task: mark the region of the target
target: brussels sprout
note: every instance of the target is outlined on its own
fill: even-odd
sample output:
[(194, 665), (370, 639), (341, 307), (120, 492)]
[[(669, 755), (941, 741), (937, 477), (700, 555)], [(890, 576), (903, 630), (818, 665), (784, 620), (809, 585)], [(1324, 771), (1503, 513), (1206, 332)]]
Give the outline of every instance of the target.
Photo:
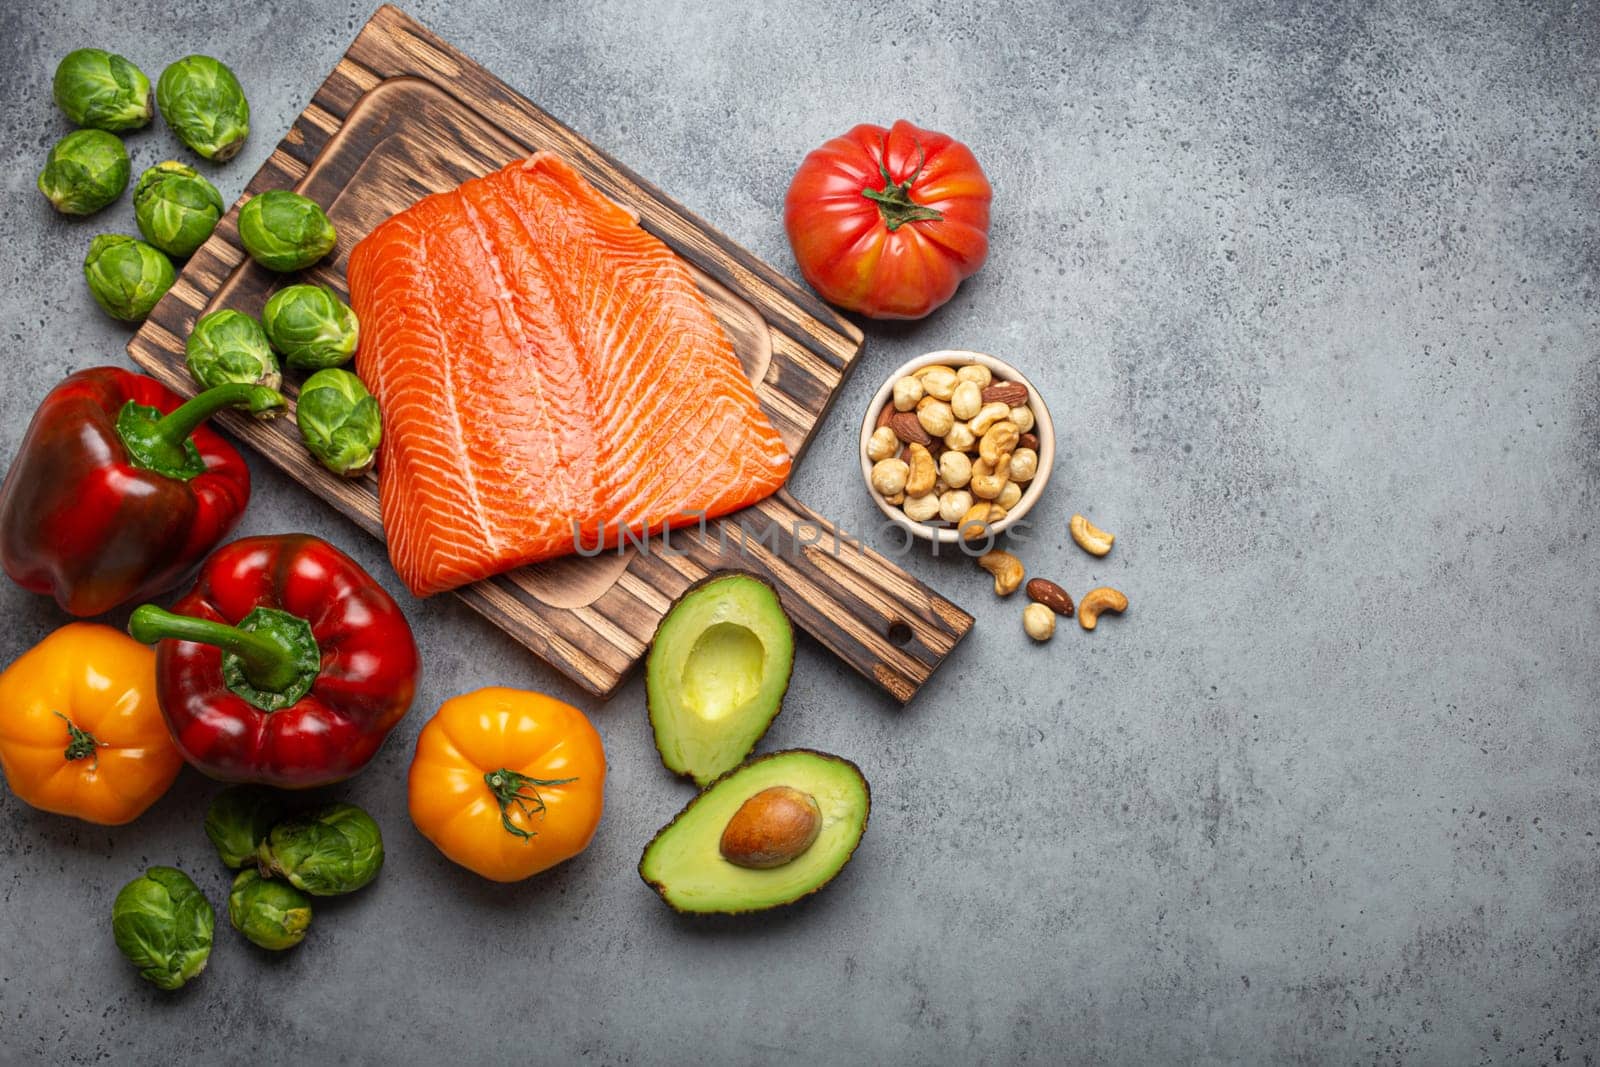
[(166, 122), (187, 146), (204, 158), (218, 162), (226, 161), (238, 153), (249, 133), (249, 106), (240, 84), (231, 70), (216, 59), (202, 55), (191, 55), (168, 66), (159, 77), (155, 99)]
[(309, 451), (330, 471), (348, 477), (360, 477), (373, 467), (381, 437), (381, 419), (378, 404), (357, 376), (343, 369), (331, 368), (314, 373), (302, 386), (296, 409), (296, 417), (302, 437)]
[(119, 950), (140, 970), (140, 976), (163, 990), (175, 990), (204, 970), (213, 943), (214, 911), (194, 882), (180, 870), (157, 865), (122, 888), (112, 907), (113, 934)]
[(252, 317), (232, 309), (222, 309), (205, 314), (197, 321), (186, 342), (186, 362), (195, 381), (205, 389), (229, 383), (254, 384), (276, 389), (281, 385), (281, 375), (276, 358), (259, 323)]
[(294, 947), (304, 939), (312, 918), (312, 903), (310, 897), (300, 890), (283, 882), (264, 879), (255, 868), (242, 870), (232, 884), (228, 902), (228, 911), (231, 924), (251, 942), (262, 948), (276, 951)]
[(283, 356), (288, 367), (299, 370), (315, 370), (340, 366), (348, 362), (355, 352), (359, 337), (358, 323), (352, 310), (329, 287), (299, 283), (280, 290), (267, 301), (262, 314), (262, 323), (271, 345)]
[(271, 190), (253, 197), (241, 207), (237, 222), (240, 239), (246, 250), (256, 262), (274, 271), (289, 272), (310, 266), (332, 250), (337, 240), (336, 230), (322, 209), (311, 199), (286, 190)]
[(176, 276), (172, 263), (164, 253), (134, 237), (122, 234), (102, 234), (93, 239), (83, 265), (86, 281), (95, 300), (109, 316), (124, 321), (137, 321), (143, 319), (172, 285)]
[(115, 135), (96, 129), (84, 129), (67, 134), (51, 150), (37, 180), (37, 187), (59, 213), (70, 215), (87, 215), (106, 207), (118, 198), (127, 184), (130, 172), (130, 163), (122, 142)]
[(350, 804), (337, 803), (279, 822), (259, 848), (258, 863), (262, 875), (281, 875), (296, 887), (315, 896), (339, 895), (362, 888), (376, 877), (385, 858), (379, 826), (362, 810)]
[(180, 162), (167, 161), (146, 169), (134, 187), (133, 204), (136, 221), (141, 232), (148, 242), (172, 256), (186, 257), (192, 254), (211, 234), (225, 210), (221, 195), (213, 185), (192, 168)]
[(283, 805), (276, 795), (264, 789), (246, 786), (235, 786), (222, 790), (209, 805), (204, 822), (205, 833), (216, 848), (222, 861), (227, 867), (237, 869), (255, 862), (259, 845), (267, 836), (272, 826), (283, 816)]
[(69, 53), (59, 63), (53, 79), (53, 94), (55, 102), (73, 123), (79, 126), (115, 132), (139, 128), (148, 124), (154, 112), (150, 81), (139, 68), (120, 55), (93, 48), (82, 48)]

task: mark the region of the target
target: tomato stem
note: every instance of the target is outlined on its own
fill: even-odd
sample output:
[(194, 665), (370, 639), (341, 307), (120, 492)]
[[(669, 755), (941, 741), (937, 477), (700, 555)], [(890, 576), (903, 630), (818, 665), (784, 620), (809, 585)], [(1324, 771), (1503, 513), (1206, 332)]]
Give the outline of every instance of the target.
[(575, 778), (544, 780), (524, 775), (506, 768), (501, 769), (485, 773), (484, 780), (496, 798), (500, 807), (503, 827), (506, 831), (525, 840), (529, 840), (536, 836), (535, 832), (524, 830), (514, 824), (510, 818), (510, 808), (513, 804), (529, 820), (545, 811), (546, 807), (537, 787), (571, 784), (579, 779)]
[(69, 762), (92, 756), (94, 761), (90, 764), (91, 769), (97, 768), (98, 760), (98, 748), (101, 744), (92, 734), (78, 726), (66, 714), (56, 711), (54, 714), (66, 723), (69, 735), (69, 743), (64, 752), (65, 757)]
[(882, 154), (878, 164), (880, 173), (885, 183), (882, 189), (863, 188), (861, 195), (877, 204), (887, 229), (892, 233), (907, 222), (927, 220), (939, 220), (943, 217), (940, 211), (914, 201), (911, 197), (912, 184), (919, 178), (926, 164), (925, 151), (920, 142), (916, 142), (919, 155), (919, 162), (916, 171), (902, 183), (895, 183), (886, 167), (887, 141), (885, 137)]

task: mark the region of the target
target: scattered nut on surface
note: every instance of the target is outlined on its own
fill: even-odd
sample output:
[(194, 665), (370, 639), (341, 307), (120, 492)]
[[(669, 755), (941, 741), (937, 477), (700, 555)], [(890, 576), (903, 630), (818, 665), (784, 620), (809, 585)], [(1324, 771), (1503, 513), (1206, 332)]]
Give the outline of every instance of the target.
[(892, 392), (892, 402), (895, 409), (899, 411), (912, 411), (924, 395), (924, 385), (920, 379), (908, 376), (895, 381)]
[(923, 388), (927, 395), (943, 401), (950, 401), (958, 380), (956, 372), (946, 365), (935, 365), (924, 369), (920, 376)]
[(939, 468), (941, 476), (950, 488), (963, 488), (970, 482), (972, 474), (972, 461), (968, 455), (960, 451), (947, 450), (939, 458)]
[(995, 549), (982, 554), (976, 561), (979, 567), (992, 575), (994, 579), (994, 590), (997, 596), (1004, 597), (1011, 595), (1020, 587), (1025, 573), (1023, 565), (1017, 557), (1006, 551)]
[(1042, 578), (1029, 579), (1025, 588), (1026, 595), (1033, 601), (1044, 606), (1059, 615), (1072, 616), (1074, 612), (1074, 606), (1071, 596), (1055, 582)]
[(919, 496), (908, 496), (903, 505), (903, 510), (907, 517), (916, 522), (928, 522), (940, 515), (941, 509), (940, 497), (932, 493)]
[(874, 462), (895, 456), (900, 448), (900, 441), (888, 425), (877, 427), (869, 438), (866, 449), (867, 457)]
[(1080, 514), (1074, 514), (1069, 521), (1069, 531), (1073, 540), (1085, 551), (1098, 557), (1104, 556), (1110, 552), (1116, 536), (1095, 526)]
[(1128, 598), (1118, 590), (1108, 587), (1097, 587), (1084, 595), (1078, 606), (1078, 620), (1084, 630), (1095, 630), (1100, 614), (1107, 612), (1120, 613), (1127, 609)]
[(939, 438), (950, 432), (955, 421), (950, 405), (943, 400), (930, 395), (923, 398), (917, 405), (916, 416), (923, 429), (932, 437)]
[(1016, 424), (1020, 432), (1029, 432), (1034, 428), (1035, 418), (1031, 408), (1024, 405), (1011, 407), (1009, 420)]
[(937, 467), (932, 455), (924, 445), (914, 443), (909, 446), (909, 473), (903, 489), (908, 496), (913, 498), (925, 496), (932, 492), (937, 478)]
[(871, 470), (871, 485), (873, 490), (886, 497), (901, 493), (905, 490), (910, 471), (909, 465), (898, 458), (886, 458), (875, 463)]
[(976, 383), (980, 390), (990, 384), (992, 380), (992, 373), (988, 367), (982, 364), (968, 364), (957, 368), (956, 373), (959, 381)]
[(968, 423), (969, 427), (974, 434), (981, 437), (997, 422), (1009, 418), (1010, 408), (1002, 403), (991, 403), (985, 405)]
[(1028, 636), (1037, 642), (1045, 642), (1053, 637), (1056, 625), (1056, 614), (1047, 607), (1039, 603), (1031, 603), (1023, 610), (1023, 627)]
[(961, 381), (956, 387), (951, 397), (950, 402), (954, 416), (961, 421), (973, 418), (982, 409), (981, 388), (976, 383), (969, 381)]
[(958, 523), (969, 510), (973, 508), (974, 502), (972, 495), (966, 489), (955, 489), (941, 494), (939, 501), (939, 515), (943, 521), (951, 523)]
[(1013, 481), (1008, 481), (1003, 487), (1000, 494), (995, 501), (1000, 507), (1005, 508), (1008, 512), (1014, 508), (1021, 499), (1022, 491), (1020, 485)]

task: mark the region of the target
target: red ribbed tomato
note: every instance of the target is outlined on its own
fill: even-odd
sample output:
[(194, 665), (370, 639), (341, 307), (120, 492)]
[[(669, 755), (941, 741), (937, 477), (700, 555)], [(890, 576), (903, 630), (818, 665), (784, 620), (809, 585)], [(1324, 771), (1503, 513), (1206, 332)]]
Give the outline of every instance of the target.
[(922, 130), (901, 119), (890, 129), (863, 123), (808, 154), (798, 170), (785, 197), (785, 226), (802, 275), (827, 301), (874, 318), (920, 319), (950, 299), (960, 282), (980, 269), (987, 256), (991, 186), (970, 149), (943, 133)]

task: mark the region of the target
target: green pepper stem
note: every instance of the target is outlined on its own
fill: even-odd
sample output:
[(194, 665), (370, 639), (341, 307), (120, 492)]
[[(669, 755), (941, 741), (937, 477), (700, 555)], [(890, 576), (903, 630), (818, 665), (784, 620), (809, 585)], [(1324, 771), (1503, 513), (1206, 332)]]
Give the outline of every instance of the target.
[(579, 779), (575, 778), (552, 780), (537, 779), (505, 768), (497, 770), (485, 773), (484, 780), (496, 798), (501, 810), (502, 824), (505, 831), (526, 840), (533, 838), (537, 833), (519, 828), (510, 820), (510, 808), (513, 804), (529, 820), (545, 811), (545, 805), (537, 787), (569, 784)]
[(228, 383), (202, 392), (162, 417), (155, 409), (129, 402), (118, 415), (117, 431), (130, 458), (136, 465), (174, 477), (190, 478), (204, 469), (190, 439), (195, 430), (207, 419), (225, 407), (240, 406), (257, 417), (266, 417), (287, 405), (284, 397), (272, 388), (246, 383)]
[(92, 756), (91, 769), (98, 766), (98, 749), (102, 744), (89, 732), (78, 726), (64, 713), (57, 711), (54, 714), (65, 722), (69, 733), (69, 742), (63, 754), (68, 762)]
[(164, 639), (175, 639), (212, 645), (237, 658), (249, 683), (258, 689), (270, 692), (283, 692), (294, 686), (302, 677), (303, 667), (299, 650), (276, 629), (268, 627), (250, 631), (214, 621), (171, 613), (153, 605), (143, 605), (133, 610), (128, 623), (128, 633), (141, 643), (152, 644)]

